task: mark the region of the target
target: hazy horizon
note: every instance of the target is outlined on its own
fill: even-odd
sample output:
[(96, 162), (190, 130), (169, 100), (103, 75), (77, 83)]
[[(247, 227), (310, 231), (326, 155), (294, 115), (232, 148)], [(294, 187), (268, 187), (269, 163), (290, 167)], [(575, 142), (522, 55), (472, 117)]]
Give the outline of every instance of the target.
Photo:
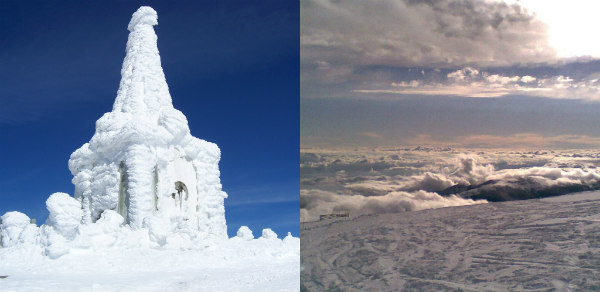
[(538, 1), (417, 1), (341, 2), (322, 0), (301, 1), (300, 52), (301, 56), (300, 93), (301, 147), (346, 145), (366, 146), (415, 145), (420, 144), (462, 147), (506, 147), (587, 148), (600, 146), (600, 117), (600, 46), (591, 35), (591, 26), (582, 23), (596, 23), (596, 18), (585, 12), (594, 8), (591, 3), (577, 2), (571, 5)]

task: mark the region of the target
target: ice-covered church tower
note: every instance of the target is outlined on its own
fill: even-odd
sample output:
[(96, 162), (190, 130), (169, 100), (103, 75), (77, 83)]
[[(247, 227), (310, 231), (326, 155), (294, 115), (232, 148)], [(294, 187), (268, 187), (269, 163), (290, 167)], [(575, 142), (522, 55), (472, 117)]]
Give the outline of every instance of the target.
[(121, 71), (122, 77), (112, 111), (104, 114), (96, 123), (96, 130), (91, 140), (73, 153), (69, 161), (69, 168), (74, 177), (75, 196), (82, 204), (84, 224), (95, 222), (105, 210), (113, 210), (121, 214), (132, 228), (137, 228), (159, 221), (181, 230), (192, 232), (202, 238), (227, 238), (224, 211), (224, 199), (228, 196), (221, 189), (218, 166), (220, 151), (217, 145), (192, 136), (185, 116), (172, 106), (172, 101), (161, 65), (156, 36), (153, 26), (158, 24), (156, 11), (149, 7), (141, 7), (134, 13), (128, 26), (129, 34), (124, 62)]

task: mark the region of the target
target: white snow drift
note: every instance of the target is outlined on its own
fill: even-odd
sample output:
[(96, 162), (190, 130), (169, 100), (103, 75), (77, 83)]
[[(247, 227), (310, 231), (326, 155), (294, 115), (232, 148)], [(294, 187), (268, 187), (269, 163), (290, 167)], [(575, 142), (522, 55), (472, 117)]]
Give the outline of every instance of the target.
[(483, 204), (479, 205), (404, 213), (379, 214), (354, 218), (350, 220), (330, 220), (302, 224), (302, 267), (301, 282), (306, 291), (586, 291), (597, 291), (600, 284), (598, 265), (600, 258), (600, 213), (600, 192), (595, 191), (542, 199)]
[[(149, 7), (142, 7), (133, 14), (128, 27), (130, 32), (121, 73), (122, 78), (112, 111), (105, 114), (96, 122), (96, 130), (91, 140), (72, 153), (69, 163), (75, 187), (74, 198), (65, 193), (55, 193), (45, 202), (50, 215), (44, 225), (36, 227), (25, 214), (10, 211), (1, 217), (0, 231), (2, 246), (0, 250), (0, 276), (7, 271), (19, 273), (11, 259), (19, 260), (11, 256), (25, 251), (54, 260), (71, 253), (73, 262), (77, 262), (77, 255), (84, 254), (89, 256), (103, 254), (109, 249), (117, 249), (122, 253), (146, 253), (150, 250), (196, 250), (195, 258), (211, 255), (219, 257), (220, 252), (231, 253), (225, 249), (240, 249), (243, 256), (238, 261), (256, 261), (263, 256), (273, 269), (297, 274), (299, 261), (299, 240), (289, 235), (281, 241), (271, 229), (264, 229), (260, 238), (255, 240), (250, 229), (242, 225), (235, 238), (227, 239), (224, 204), (224, 200), (227, 196), (220, 183), (218, 164), (221, 153), (217, 145), (192, 136), (185, 115), (174, 108), (162, 68), (153, 26), (158, 24), (156, 11)], [(282, 286), (259, 286), (263, 290), (298, 290), (297, 281), (288, 281)]]

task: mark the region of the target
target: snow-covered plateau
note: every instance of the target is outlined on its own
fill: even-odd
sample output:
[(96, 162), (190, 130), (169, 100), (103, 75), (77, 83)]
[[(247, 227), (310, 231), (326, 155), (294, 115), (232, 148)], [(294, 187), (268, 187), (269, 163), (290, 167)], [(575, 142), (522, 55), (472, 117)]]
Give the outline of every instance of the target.
[(181, 242), (178, 236), (172, 235), (167, 239), (173, 243), (162, 247), (151, 241), (147, 229), (134, 230), (109, 220), (86, 226), (80, 229), (81, 233), (70, 247), (68, 253), (55, 259), (46, 256), (44, 248), (40, 245), (32, 244), (0, 248), (0, 276), (8, 276), (0, 279), (0, 291), (162, 291), (299, 291), (299, 251), (300, 241), (297, 237), (288, 236), (282, 240), (269, 230), (264, 231), (261, 237), (253, 239), (246, 233), (238, 232), (238, 236), (223, 241), (218, 245), (206, 247), (196, 243), (192, 246), (179, 246)]
[(600, 291), (600, 192), (592, 191), (541, 199), (481, 204), (406, 212), (362, 215), (357, 217), (329, 219), (301, 224), (302, 252), (301, 290), (307, 291)]
[(224, 202), (227, 195), (222, 189), (218, 164), (221, 153), (218, 145), (192, 136), (185, 115), (174, 108), (162, 67), (153, 26), (158, 24), (157, 12), (149, 7), (142, 7), (134, 13), (128, 26), (130, 32), (121, 73), (122, 77), (112, 111), (105, 114), (96, 122), (96, 130), (92, 138), (70, 155), (69, 166), (75, 187), (74, 197), (64, 193), (54, 193), (45, 202), (50, 215), (45, 223), (38, 227), (27, 215), (17, 211), (8, 212), (0, 217), (0, 291), (295, 291), (299, 291), (300, 240), (289, 233), (282, 239), (267, 227), (256, 239), (249, 227), (241, 226), (235, 237), (227, 238)]

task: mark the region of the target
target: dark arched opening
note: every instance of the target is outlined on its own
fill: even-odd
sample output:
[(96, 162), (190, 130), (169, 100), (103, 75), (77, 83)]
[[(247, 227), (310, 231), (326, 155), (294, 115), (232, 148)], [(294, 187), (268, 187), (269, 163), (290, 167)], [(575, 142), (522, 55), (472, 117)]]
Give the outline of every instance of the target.
[(119, 188), (119, 198), (117, 208), (117, 212), (124, 218), (126, 223), (129, 223), (128, 216), (129, 199), (128, 186), (128, 179), (127, 168), (122, 161), (119, 166), (120, 179)]
[[(186, 186), (183, 182), (179, 181), (176, 181), (175, 184), (175, 188), (177, 192), (179, 199), (180, 211), (182, 208), (182, 200), (183, 202), (182, 196), (183, 198), (182, 194), (185, 193), (185, 199), (187, 202), (189, 195), (188, 190)], [(173, 193), (173, 196), (175, 200), (175, 193)]]

